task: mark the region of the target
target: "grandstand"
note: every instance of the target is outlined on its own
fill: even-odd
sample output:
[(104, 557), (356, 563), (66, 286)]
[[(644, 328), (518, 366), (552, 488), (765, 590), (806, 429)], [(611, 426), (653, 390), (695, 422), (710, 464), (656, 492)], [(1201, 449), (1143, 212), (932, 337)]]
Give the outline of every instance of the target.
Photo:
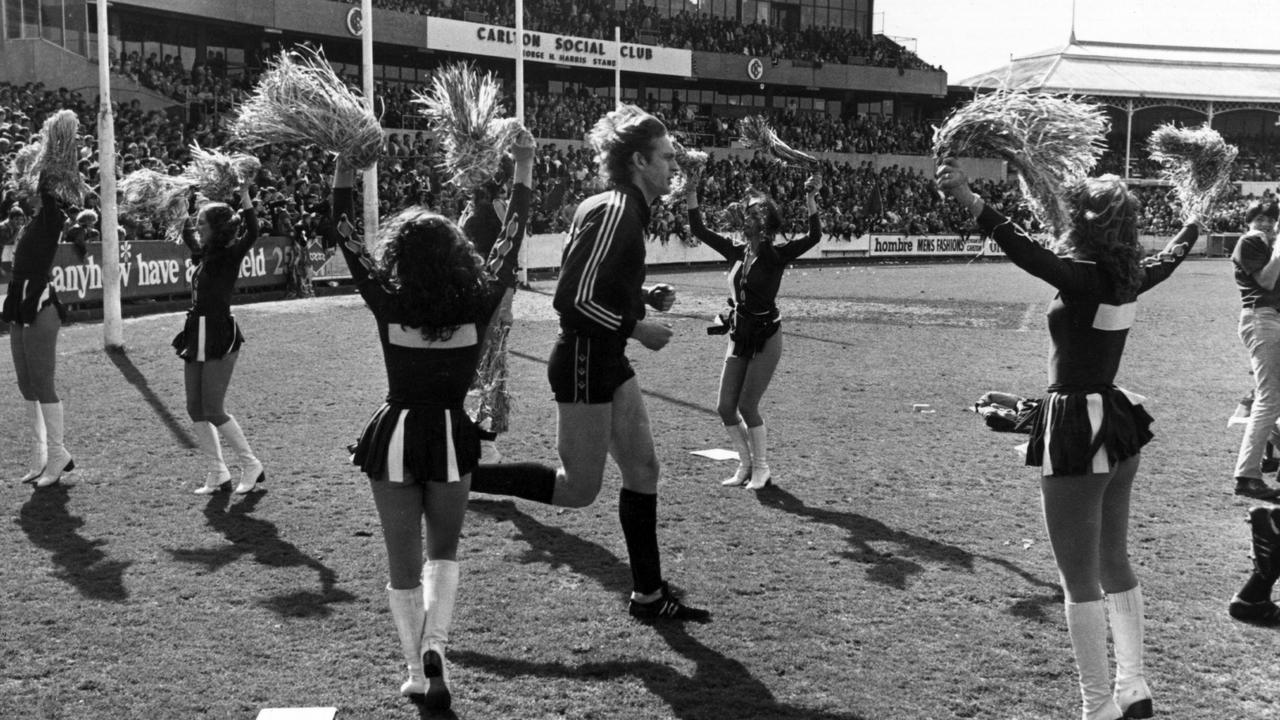
[[(1275, 89), (1280, 86), (1280, 52), (1264, 50), (1164, 46), (1078, 40), (1073, 33), (1066, 45), (1015, 58), (1010, 63), (959, 81), (954, 88), (972, 92), (998, 87), (1050, 93), (1066, 93), (1090, 97), (1107, 109), (1112, 121), (1108, 152), (1099, 170), (1121, 174), (1135, 186), (1154, 185), (1156, 169), (1146, 156), (1145, 141), (1155, 127), (1168, 122), (1191, 126), (1207, 123), (1240, 148), (1236, 176), (1241, 198), (1275, 192), (1280, 175), (1280, 128), (1276, 128), (1280, 105)], [(1243, 202), (1238, 200), (1224, 208), (1214, 223), (1219, 230), (1239, 230)], [(1171, 217), (1151, 220), (1152, 229), (1167, 233), (1177, 220)]]
[[(930, 128), (973, 91), (995, 85), (1096, 96), (1113, 110), (1112, 152), (1103, 167), (1139, 180), (1151, 172), (1140, 152), (1141, 140), (1158, 122), (1208, 120), (1241, 147), (1245, 196), (1277, 177), (1274, 117), (1280, 105), (1260, 91), (1280, 72), (1280, 54), (1264, 52), (1168, 48), (1070, 41), (1064, 48), (1016, 59), (1010, 65), (949, 86), (945, 73), (887, 37), (873, 33), (874, 0), (804, 0), (794, 3), (662, 0), (550, 0), (526, 4), (524, 118), (542, 143), (534, 232), (557, 233), (574, 201), (599, 188), (581, 138), (593, 120), (615, 103), (615, 68), (620, 71), (621, 100), (637, 103), (661, 116), (688, 144), (710, 149), (718, 181), (706, 189), (709, 212), (750, 185), (770, 189), (785, 207), (800, 207), (802, 177), (759, 160), (737, 144), (735, 123), (746, 115), (765, 114), (787, 142), (821, 157), (825, 164), (824, 224), (851, 254), (861, 254), (871, 235), (972, 234), (970, 219), (943, 204), (931, 186)], [(249, 92), (264, 64), (282, 48), (301, 43), (322, 46), (333, 65), (355, 84), (360, 73), (359, 7), (340, 0), (118, 0), (110, 4), (109, 39), (121, 172), (147, 166), (171, 171), (183, 166), (190, 141), (216, 147), (235, 105)], [(514, 0), (374, 0), (375, 87), (389, 154), (380, 167), (379, 198), (383, 212), (414, 202), (456, 215), (461, 200), (435, 171), (432, 141), (409, 101), (440, 64), (464, 58), (501, 76), (514, 112)], [(65, 106), (78, 110), (90, 136), (95, 121), (97, 6), (85, 0), (0, 0), (0, 158), (15, 152), (51, 110)], [(262, 152), (264, 197), (273, 210), (273, 233), (314, 226), (328, 191), (329, 158), (307, 148), (273, 148)], [(1008, 214), (1027, 220), (1000, 161), (967, 158), (969, 168)], [(686, 239), (679, 202), (654, 216), (654, 243)], [(1166, 232), (1173, 217), (1145, 217), (1147, 232)], [(1230, 207), (1215, 223), (1222, 230), (1239, 229)], [(156, 228), (130, 227), (133, 239), (153, 238)], [(82, 165), (87, 174), (97, 169), (92, 153)], [(623, 30), (620, 47), (611, 40), (616, 24)]]

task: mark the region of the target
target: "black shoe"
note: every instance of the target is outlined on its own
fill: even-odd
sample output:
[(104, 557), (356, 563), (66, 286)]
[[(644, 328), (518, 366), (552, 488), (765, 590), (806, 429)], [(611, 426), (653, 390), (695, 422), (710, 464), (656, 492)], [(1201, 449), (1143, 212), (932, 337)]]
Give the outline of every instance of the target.
[(1274, 473), (1280, 470), (1280, 458), (1273, 457), (1263, 458), (1261, 465), (1261, 471), (1264, 473)]
[(1251, 528), (1253, 557), (1256, 572), (1265, 578), (1273, 579), (1280, 576), (1280, 517), (1280, 509), (1264, 506), (1256, 506), (1249, 509), (1248, 520)]
[(651, 602), (643, 603), (633, 599), (628, 602), (628, 610), (631, 616), (644, 621), (671, 620), (704, 623), (710, 622), (711, 616), (710, 612), (685, 605), (675, 597), (664, 582), (661, 595), (658, 599)]
[(1234, 490), (1234, 494), (1255, 499), (1267, 501), (1275, 501), (1280, 494), (1280, 490), (1270, 487), (1261, 478), (1236, 478), (1236, 485)]
[(1248, 602), (1235, 595), (1229, 605), (1229, 613), (1233, 618), (1245, 622), (1267, 626), (1280, 625), (1280, 607), (1270, 600), (1255, 602)]

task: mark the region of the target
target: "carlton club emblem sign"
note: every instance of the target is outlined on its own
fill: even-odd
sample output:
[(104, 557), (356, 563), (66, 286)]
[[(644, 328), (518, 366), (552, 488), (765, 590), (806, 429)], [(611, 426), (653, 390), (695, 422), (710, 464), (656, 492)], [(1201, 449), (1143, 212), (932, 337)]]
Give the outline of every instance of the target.
[(747, 64), (746, 70), (749, 78), (754, 81), (757, 81), (761, 79), (764, 73), (764, 63), (758, 58), (751, 58)]
[(361, 8), (357, 7), (353, 7), (347, 12), (345, 22), (347, 31), (353, 36), (358, 37), (362, 34), (363, 28), (363, 20)]

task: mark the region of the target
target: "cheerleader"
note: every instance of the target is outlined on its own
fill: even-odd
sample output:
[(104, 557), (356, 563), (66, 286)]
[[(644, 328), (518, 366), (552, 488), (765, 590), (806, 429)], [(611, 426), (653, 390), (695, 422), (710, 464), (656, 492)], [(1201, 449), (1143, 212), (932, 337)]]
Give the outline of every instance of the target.
[[(1066, 191), (1072, 229), (1058, 241), (1059, 254), (1043, 247), (971, 191), (965, 173), (950, 159), (937, 168), (937, 185), (971, 212), (984, 234), (990, 234), (1013, 263), (1059, 290), (1046, 313), (1051, 343), (1048, 393), (1033, 414), (1026, 464), (1042, 467), (1040, 484), (1045, 522), (1065, 593), (1067, 625), (1079, 673), (1085, 720), (1153, 717), (1152, 699), (1143, 671), (1143, 592), (1128, 560), (1127, 537), (1130, 494), (1142, 447), (1151, 439), (1151, 418), (1141, 405), (1142, 398), (1114, 385), (1138, 296), (1167, 278), (1178, 267), (1198, 238), (1198, 226), (1190, 221), (1159, 256), (1144, 262), (1136, 224), (1140, 203), (1114, 174), (1080, 181)], [(1114, 693), (1108, 676), (1108, 619), (1117, 658)]]
[[(336, 239), (359, 290), (377, 321), (389, 386), (386, 403), (369, 419), (354, 449), (352, 460), (368, 475), (387, 550), (389, 570), (388, 600), (409, 674), (400, 691), (406, 696), (425, 696), (423, 702), (431, 709), (448, 709), (451, 699), (445, 653), (459, 582), (457, 550), (473, 473), (491, 472), (499, 483), (526, 484), (528, 475), (537, 475), (542, 483), (554, 483), (555, 469), (528, 463), (479, 466), (480, 442), (476, 426), (463, 409), (465, 397), (476, 370), (486, 326), (514, 278), (513, 266), (522, 239), (530, 194), (535, 144), (532, 135), (522, 129), (514, 145), (515, 187), (507, 221), (515, 230), (496, 246), (487, 267), (458, 227), (444, 217), (419, 206), (406, 209), (387, 222), (379, 232), (377, 256), (371, 255), (344, 216), (355, 217), (352, 170), (341, 161), (334, 180), (332, 209)], [(426, 520), (425, 564), (422, 524)]]
[(224, 402), (244, 337), (230, 309), (231, 299), (242, 261), (258, 238), (258, 223), (247, 184), (239, 192), (241, 213), (237, 214), (228, 204), (217, 202), (206, 204), (197, 212), (194, 237), (188, 232), (185, 236), (196, 264), (192, 279), (192, 308), (188, 311), (184, 327), (171, 343), (185, 363), (184, 374), (187, 408), (199, 446), (209, 463), (203, 483), (194, 493), (207, 494), (231, 488), (231, 474), (223, 458), (220, 438), (225, 438), (235, 453), (240, 472), (234, 491), (239, 494), (249, 493), (266, 478), (263, 465), (255, 455), (236, 418), (226, 412)]
[(767, 459), (767, 432), (758, 406), (781, 358), (780, 314), (775, 301), (786, 265), (819, 243), (822, 233), (816, 198), (822, 182), (815, 175), (805, 181), (809, 235), (794, 242), (774, 243), (783, 222), (775, 202), (763, 195), (751, 194), (743, 202), (743, 242), (735, 242), (706, 228), (698, 202), (696, 176), (689, 179), (686, 194), (689, 222), (694, 236), (734, 264), (729, 272), (730, 308), (721, 319), (721, 327), (708, 330), (714, 334), (728, 332), (729, 340), (719, 386), (717, 409), (740, 459), (736, 472), (721, 483), (726, 486), (744, 485), (751, 490), (761, 490), (773, 481)]
[(24, 400), (26, 426), (31, 442), (28, 470), (21, 480), (43, 488), (57, 483), (64, 474), (75, 469), (75, 463), (64, 443), (64, 408), (56, 389), (57, 339), (67, 313), (49, 279), (60, 237), (68, 219), (63, 204), (51, 191), (47, 181), (42, 174), (36, 197), (33, 217), (19, 232), (14, 253), (13, 276), (9, 283), (0, 318), (10, 324), (10, 341), (19, 390)]

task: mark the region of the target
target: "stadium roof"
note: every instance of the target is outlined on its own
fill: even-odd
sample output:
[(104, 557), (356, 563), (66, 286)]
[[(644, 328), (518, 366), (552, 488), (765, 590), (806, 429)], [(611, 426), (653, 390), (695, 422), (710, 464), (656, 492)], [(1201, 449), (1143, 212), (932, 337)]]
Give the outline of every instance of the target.
[(1272, 110), (1280, 109), (1280, 51), (1189, 47), (1079, 41), (1073, 36), (1065, 46), (1013, 59), (1008, 65), (964, 79), (957, 85), (973, 88), (1005, 87), (1031, 91), (1068, 93), (1112, 99), (1142, 99), (1146, 105), (1159, 100), (1214, 104), (1221, 109), (1249, 107)]

